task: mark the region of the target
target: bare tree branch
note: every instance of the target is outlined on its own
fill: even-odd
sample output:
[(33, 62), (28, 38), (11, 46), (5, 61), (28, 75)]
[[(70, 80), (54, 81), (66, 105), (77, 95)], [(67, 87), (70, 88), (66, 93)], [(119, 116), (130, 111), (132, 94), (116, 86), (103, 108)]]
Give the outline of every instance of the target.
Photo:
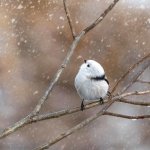
[(145, 84), (150, 84), (150, 81), (137, 80), (137, 82)]
[(15, 129), (18, 129), (24, 126), (29, 123), (30, 117), (30, 115), (27, 116), (14, 124), (11, 126), (4, 129), (0, 135), (0, 139), (10, 134), (10, 133), (14, 133), (13, 132), (17, 130)]
[(50, 83), (47, 90), (45, 92), (43, 96), (38, 102), (33, 111), (27, 116), (11, 126), (3, 130), (1, 134), (0, 135), (0, 139), (7, 136), (12, 133), (16, 131), (18, 129), (22, 127), (28, 123), (34, 116), (37, 116), (40, 110), (44, 103), (48, 98), (49, 95), (59, 79), (61, 75), (64, 70), (64, 69), (68, 64), (74, 52), (74, 51), (79, 43), (81, 39), (85, 34), (91, 30), (104, 19), (107, 14), (109, 13), (119, 0), (113, 0), (115, 1), (111, 4), (110, 5), (98, 19), (94, 21), (91, 25), (83, 30), (76, 36), (68, 50), (67, 54), (64, 60), (61, 65), (61, 66), (57, 71)]
[(144, 61), (146, 61), (144, 60), (150, 57), (150, 53), (146, 55), (146, 56), (139, 60), (139, 61), (129, 68), (125, 74), (122, 75), (124, 76), (121, 76), (113, 88), (111, 92), (112, 93), (113, 93), (117, 90), (116, 89), (118, 86), (123, 80), (123, 78), (124, 80), (126, 76), (135, 68)]
[(149, 61), (146, 65), (146, 66), (143, 67), (142, 70), (137, 73), (137, 75), (133, 77), (132, 81), (131, 81), (126, 85), (128, 86), (126, 86), (121, 90), (121, 94), (122, 93), (126, 91), (134, 84), (144, 71), (148, 68), (150, 64), (150, 59)]
[(65, 138), (73, 133), (78, 130), (82, 128), (90, 123), (96, 119), (104, 114), (107, 110), (115, 101), (116, 100), (122, 98), (120, 97), (124, 97), (134, 95), (139, 95), (146, 94), (150, 93), (150, 90), (146, 91), (138, 92), (137, 91), (128, 93), (125, 93), (119, 96), (116, 96), (111, 99), (99, 112), (88, 118), (75, 126), (65, 132), (64, 132), (56, 137), (49, 141), (45, 144), (35, 149), (36, 150), (43, 150), (48, 148), (54, 144)]
[(120, 102), (130, 104), (144, 106), (150, 106), (150, 102), (141, 102), (130, 100), (124, 99), (126, 98), (122, 98), (115, 101)]
[(150, 118), (150, 115), (144, 115), (136, 116), (132, 116), (120, 114), (110, 112), (106, 111), (103, 115), (105, 115), (117, 117), (128, 119), (143, 119)]
[[(71, 114), (81, 111), (81, 107), (74, 107), (76, 108), (69, 109), (65, 109), (60, 111), (47, 113), (45, 114), (40, 115), (33, 117), (31, 121), (34, 122), (45, 120), (54, 118), (58, 118), (62, 116)], [(95, 102), (88, 104), (85, 105), (85, 110), (95, 107), (101, 105), (98, 100), (97, 102)]]
[(150, 92), (150, 90), (146, 90), (148, 91), (141, 91), (137, 92), (139, 91), (132, 92), (121, 94), (121, 97), (119, 98), (124, 97), (125, 97), (133, 95), (138, 95), (149, 94)]
[(98, 23), (99, 25), (99, 21), (100, 23), (106, 15), (111, 11), (109, 10), (113, 10), (112, 9), (116, 4), (119, 0), (114, 0), (104, 12), (93, 22), (95, 23), (93, 23), (86, 28), (84, 29), (85, 33), (89, 32), (90, 30), (94, 28)]
[(73, 27), (72, 22), (69, 11), (68, 7), (66, 5), (66, 0), (63, 0), (64, 9), (66, 14), (69, 25), (72, 35), (73, 39), (75, 39), (76, 34), (75, 33), (75, 29)]

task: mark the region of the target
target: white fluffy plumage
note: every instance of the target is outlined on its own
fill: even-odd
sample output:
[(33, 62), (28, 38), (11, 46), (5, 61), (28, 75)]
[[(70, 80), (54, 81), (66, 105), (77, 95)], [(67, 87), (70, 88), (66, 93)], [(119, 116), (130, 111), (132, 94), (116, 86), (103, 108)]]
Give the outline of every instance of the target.
[(82, 110), (84, 106), (83, 101), (86, 100), (101, 100), (107, 95), (109, 87), (109, 83), (105, 75), (105, 73), (103, 67), (97, 62), (93, 60), (85, 60), (85, 63), (82, 64), (75, 78), (75, 82), (74, 82), (77, 92), (81, 98), (82, 100), (81, 108)]

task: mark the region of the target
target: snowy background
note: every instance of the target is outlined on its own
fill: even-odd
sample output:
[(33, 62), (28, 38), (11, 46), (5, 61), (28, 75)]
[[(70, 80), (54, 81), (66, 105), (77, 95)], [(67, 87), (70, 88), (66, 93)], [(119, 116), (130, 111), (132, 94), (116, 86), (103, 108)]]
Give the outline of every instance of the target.
[[(34, 107), (43, 94), (53, 76), (63, 60), (72, 41), (72, 38), (64, 10), (62, 0), (0, 0), (0, 132), (4, 128), (12, 124), (28, 114)], [(76, 106), (80, 106), (81, 101), (74, 88), (74, 78), (80, 65), (84, 59), (93, 59), (98, 61), (104, 66), (108, 78), (112, 87), (122, 74), (133, 64), (150, 52), (150, 0), (121, 0), (101, 23), (84, 37), (77, 48), (71, 61), (58, 82), (48, 100), (42, 109), (42, 112), (47, 112), (60, 110), (66, 108), (71, 108)], [(150, 150), (150, 119), (140, 120), (129, 120), (118, 118), (103, 116), (77, 132), (59, 142), (50, 148), (52, 150), (118, 150)], [(27, 150), (32, 149), (44, 143), (62, 132), (67, 130), (98, 111), (103, 106), (100, 106), (93, 109), (56, 119), (49, 120), (26, 126), (5, 138), (0, 140), (0, 150)], [(96, 19), (108, 6), (113, 1), (107, 0), (66, 0), (76, 32), (77, 34)], [(147, 107), (133, 106), (126, 104), (116, 103), (109, 109), (116, 112), (131, 115), (146, 114), (150, 114), (150, 108)], [(129, 91), (150, 89), (150, 85), (137, 83)], [(142, 75), (143, 80), (150, 80), (150, 67)], [(138, 100), (148, 101), (149, 97), (140, 96)]]

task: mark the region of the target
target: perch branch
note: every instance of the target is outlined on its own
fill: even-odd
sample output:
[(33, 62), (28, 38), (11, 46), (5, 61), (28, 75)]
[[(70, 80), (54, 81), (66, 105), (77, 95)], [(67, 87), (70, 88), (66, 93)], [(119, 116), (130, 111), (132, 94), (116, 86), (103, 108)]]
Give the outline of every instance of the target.
[(74, 51), (79, 43), (81, 39), (85, 34), (91, 30), (99, 23), (103, 20), (108, 13), (109, 13), (119, 0), (113, 0), (115, 1), (111, 4), (110, 5), (99, 18), (86, 28), (83, 30), (76, 36), (68, 50), (67, 54), (61, 66), (57, 71), (50, 83), (47, 90), (46, 91), (43, 96), (38, 102), (33, 111), (27, 116), (11, 126), (3, 130), (0, 134), (0, 139), (7, 136), (12, 133), (16, 131), (18, 129), (22, 127), (28, 123), (34, 116), (37, 116), (42, 106), (47, 99), (53, 88), (59, 79), (62, 73), (68, 64), (74, 52)]
[[(81, 107), (74, 107), (76, 108), (69, 109), (65, 109), (60, 111), (47, 113), (45, 114), (40, 115), (33, 117), (31, 121), (33, 121), (30, 123), (44, 120), (55, 118), (59, 118), (59, 117), (75, 113), (81, 111)], [(88, 104), (85, 105), (85, 110), (95, 107), (100, 105), (99, 101), (95, 102)]]

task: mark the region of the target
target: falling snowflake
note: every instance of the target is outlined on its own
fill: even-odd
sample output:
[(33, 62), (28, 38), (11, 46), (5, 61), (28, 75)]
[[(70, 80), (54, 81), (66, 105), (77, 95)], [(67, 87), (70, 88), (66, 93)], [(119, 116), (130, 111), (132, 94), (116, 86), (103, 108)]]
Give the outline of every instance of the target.
[(13, 17), (11, 20), (12, 24), (13, 23), (16, 21)]
[(17, 9), (22, 9), (23, 7), (23, 5), (21, 4), (19, 5), (18, 5)]
[(61, 20), (65, 20), (64, 17), (60, 16), (59, 19)]

